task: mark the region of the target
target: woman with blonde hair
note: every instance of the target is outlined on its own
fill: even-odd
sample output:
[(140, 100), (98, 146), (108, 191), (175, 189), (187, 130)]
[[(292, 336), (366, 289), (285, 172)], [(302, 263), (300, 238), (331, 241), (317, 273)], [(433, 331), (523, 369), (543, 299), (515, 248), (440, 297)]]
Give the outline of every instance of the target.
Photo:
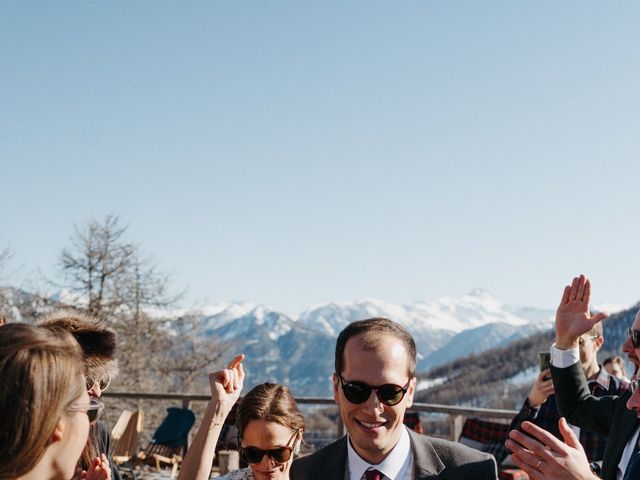
[[(97, 418), (100, 408), (100, 403), (91, 403), (85, 387), (83, 358), (78, 344), (69, 333), (59, 330), (51, 330), (25, 324), (14, 323), (2, 326), (0, 333), (0, 378), (3, 384), (0, 393), (0, 480), (67, 480), (73, 476), (76, 464), (87, 440), (90, 422)], [(92, 478), (108, 478), (108, 471), (94, 470)]]
[[(251, 389), (241, 401), (237, 410), (236, 423), (239, 433), (239, 450), (241, 458), (250, 466), (218, 478), (228, 480), (288, 480), (290, 467), (294, 457), (299, 452), (304, 426), (304, 419), (287, 387), (281, 384), (263, 383)], [(225, 419), (238, 399), (242, 389), (245, 374), (242, 364), (245, 355), (239, 355), (230, 362), (227, 369), (209, 374), (212, 397), (208, 405), (203, 421), (185, 458), (178, 480), (207, 480), (209, 476), (214, 457), (215, 447)]]

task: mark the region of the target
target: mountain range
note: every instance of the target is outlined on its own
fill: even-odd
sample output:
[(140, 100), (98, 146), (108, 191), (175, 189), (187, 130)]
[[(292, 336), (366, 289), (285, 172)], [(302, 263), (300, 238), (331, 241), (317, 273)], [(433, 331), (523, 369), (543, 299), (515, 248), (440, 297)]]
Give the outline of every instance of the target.
[(401, 305), (377, 300), (370, 300), (335, 302), (312, 306), (294, 319), (271, 308), (246, 302), (216, 304), (189, 314), (196, 316), (199, 333), (203, 338), (209, 338), (219, 346), (223, 346), (229, 357), (236, 353), (246, 354), (247, 382), (251, 386), (266, 380), (289, 384), (294, 394), (301, 396), (330, 396), (335, 340), (339, 332), (351, 321), (373, 317), (386, 317), (401, 323), (414, 337), (418, 352), (418, 371), (424, 371), (460, 357), (504, 345), (552, 326), (553, 314), (551, 310), (513, 307), (503, 304), (485, 290), (477, 289), (459, 298), (447, 297), (423, 300), (410, 304)]

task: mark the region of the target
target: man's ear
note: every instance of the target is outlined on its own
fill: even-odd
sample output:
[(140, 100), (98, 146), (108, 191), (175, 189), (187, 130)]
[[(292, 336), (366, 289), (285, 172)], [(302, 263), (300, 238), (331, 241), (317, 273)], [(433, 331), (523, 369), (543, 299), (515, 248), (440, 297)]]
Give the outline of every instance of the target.
[(406, 395), (407, 399), (407, 401), (406, 408), (410, 407), (413, 403), (413, 398), (415, 391), (415, 390), (417, 383), (417, 379), (415, 376), (410, 380)]
[(595, 339), (594, 340), (595, 345), (596, 347), (596, 351), (599, 351), (603, 345), (604, 344), (604, 340), (603, 336), (600, 336)]
[(293, 453), (296, 455), (299, 454), (302, 441), (303, 431), (301, 428), (298, 432), (294, 441)]
[(339, 380), (338, 376), (335, 372), (332, 377), (333, 382), (333, 386), (334, 400), (337, 404), (339, 401), (339, 390), (338, 392), (339, 386)]

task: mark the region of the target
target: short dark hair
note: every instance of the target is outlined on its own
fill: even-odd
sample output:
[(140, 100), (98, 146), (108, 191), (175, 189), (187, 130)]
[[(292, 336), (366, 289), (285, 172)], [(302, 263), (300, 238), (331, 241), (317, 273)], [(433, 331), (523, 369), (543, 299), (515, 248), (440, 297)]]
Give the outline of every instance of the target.
[(348, 340), (358, 335), (364, 335), (363, 339), (365, 342), (365, 350), (373, 349), (379, 344), (379, 334), (386, 334), (395, 337), (401, 341), (407, 353), (408, 361), (408, 373), (411, 378), (415, 377), (416, 361), (416, 347), (414, 339), (411, 335), (403, 326), (389, 319), (378, 317), (353, 322), (346, 326), (340, 333), (336, 342), (335, 357), (335, 370), (338, 374), (342, 373), (344, 366), (344, 351)]
[(60, 328), (69, 332), (73, 335), (83, 351), (87, 376), (97, 380), (104, 375), (115, 377), (118, 371), (116, 353), (117, 339), (115, 331), (107, 326), (105, 322), (98, 319), (81, 310), (70, 308), (63, 308), (49, 314), (40, 324), (47, 328)]
[(304, 430), (304, 418), (288, 388), (284, 385), (271, 383), (267, 382), (256, 386), (248, 392), (246, 396), (242, 399), (237, 412), (236, 423), (241, 439), (248, 424), (253, 420), (263, 420), (277, 423), (294, 431), (300, 431)]

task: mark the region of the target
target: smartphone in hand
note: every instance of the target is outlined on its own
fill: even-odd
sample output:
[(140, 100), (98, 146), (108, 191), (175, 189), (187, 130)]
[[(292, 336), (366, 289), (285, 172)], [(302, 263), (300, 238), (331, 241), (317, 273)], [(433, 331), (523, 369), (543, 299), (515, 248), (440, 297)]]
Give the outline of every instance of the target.
[[(540, 352), (538, 353), (539, 361), (540, 371), (543, 371), (550, 368), (550, 359), (551, 357), (550, 352)], [(550, 378), (545, 377), (544, 380), (548, 380)]]

